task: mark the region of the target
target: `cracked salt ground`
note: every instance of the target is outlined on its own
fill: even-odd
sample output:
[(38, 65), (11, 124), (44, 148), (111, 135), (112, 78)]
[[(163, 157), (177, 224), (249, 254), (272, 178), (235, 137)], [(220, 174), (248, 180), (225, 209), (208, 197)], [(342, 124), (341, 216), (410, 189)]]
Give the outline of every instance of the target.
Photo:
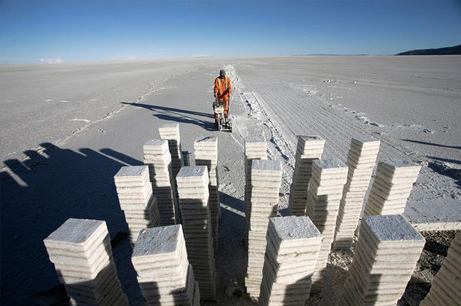
[(69, 121), (74, 121), (81, 122), (90, 123), (90, 120), (86, 119), (83, 119), (75, 118)]
[[(415, 161), (430, 155), (411, 194), (406, 215), (424, 225), (430, 224), (442, 211), (455, 218), (457, 203), (444, 200), (460, 195), (454, 170), (437, 167), (435, 158), (450, 160), (452, 164), (458, 160), (459, 126), (457, 109), (447, 103), (448, 99), (459, 100), (459, 64), (456, 56), (449, 61), (415, 58), (397, 67), (393, 58), (287, 58), (228, 61), (196, 59), (179, 63), (170, 62), (166, 65), (155, 63), (123, 63), (123, 71), (138, 71), (133, 75), (119, 74), (120, 79), (108, 80), (106, 90), (97, 82), (87, 88), (91, 95), (82, 97), (77, 87), (69, 89), (62, 86), (70, 80), (54, 80), (49, 76), (37, 82), (25, 71), (20, 72), (30, 83), (39, 83), (35, 92), (19, 91), (13, 85), (1, 90), (15, 100), (44, 101), (50, 97), (49, 93), (41, 93), (40, 88), (52, 87), (70, 93), (65, 95), (70, 102), (65, 107), (78, 107), (82, 113), (71, 112), (64, 121), (74, 118), (98, 119), (120, 108), (120, 102), (130, 102), (118, 112), (73, 135), (52, 109), (42, 114), (31, 107), (30, 111), (46, 120), (38, 123), (6, 117), (1, 120), (16, 130), (4, 130), (4, 160), (25, 184), (21, 186), (6, 176), (2, 181), (2, 216), (10, 216), (2, 219), (2, 242), (10, 245), (8, 249), (2, 248), (2, 274), (10, 281), (2, 285), (2, 298), (15, 305), (29, 304), (29, 298), (45, 291), (44, 284), (54, 285), (58, 282), (52, 267), (43, 256), (30, 256), (43, 252), (43, 245), (37, 243), (55, 229), (67, 216), (87, 214), (106, 220), (111, 236), (115, 238), (120, 231), (127, 231), (121, 210), (112, 204), (117, 201), (114, 185), (108, 184), (121, 166), (142, 164), (142, 146), (149, 138), (157, 138), (156, 130), (161, 124), (174, 121), (180, 124), (183, 149), (193, 151), (193, 142), (198, 135), (214, 135), (220, 138), (218, 145), (220, 158), (231, 171), (225, 173), (223, 167), (217, 167), (223, 184), (232, 183), (232, 188), (221, 190), (221, 201), (239, 214), (224, 209), (220, 230), (220, 252), (217, 257), (218, 277), (218, 298), (220, 305), (246, 305), (248, 301), (233, 295), (227, 297), (225, 287), (235, 288), (234, 283), (243, 284), (245, 252), (242, 245), (246, 221), (242, 216), (244, 193), (243, 137), (251, 135), (264, 135), (269, 142), (267, 156), (283, 162), (282, 192), (288, 195), (295, 161), (297, 135), (318, 134), (326, 140), (325, 151), (327, 156), (346, 160), (350, 138), (364, 134), (378, 135), (385, 150), (380, 158), (398, 158)], [(227, 63), (232, 63), (239, 75), (236, 84), (246, 93), (256, 92), (257, 100), (247, 99), (252, 103), (258, 103), (262, 114), (259, 120), (247, 118), (249, 106), (237, 93), (233, 96), (231, 112), (240, 123), (232, 135), (216, 134), (212, 129), (211, 107), (203, 101), (213, 101), (208, 92), (211, 80), (206, 74), (214, 75)], [(341, 103), (387, 125), (397, 122), (420, 125), (436, 133), (416, 133), (411, 128), (379, 134), (384, 129), (363, 124), (330, 109), (327, 102), (318, 98), (324, 92), (344, 97)], [(135, 285), (136, 279), (127, 268), (131, 257), (125, 251), (127, 239), (113, 249), (122, 285), (134, 306), (143, 297)], [(405, 92), (406, 77), (398, 73), (389, 80), (389, 74), (378, 73), (384, 69), (396, 71), (426, 70), (431, 78), (418, 80), (413, 93)], [(107, 64), (70, 74), (73, 79), (94, 81), (95, 72), (113, 75), (111, 65)], [(291, 84), (300, 82), (300, 76), (318, 88), (318, 95), (307, 96), (274, 79), (282, 79)], [(340, 288), (343, 279), (340, 270), (348, 264), (337, 257), (347, 252), (336, 252), (330, 263), (342, 263), (333, 266), (330, 275)], [(356, 95), (340, 88), (328, 88), (327, 77), (333, 74), (338, 86), (357, 79)], [(75, 105), (75, 101), (86, 101), (102, 90), (106, 92), (95, 108)], [(28, 159), (22, 160), (21, 152), (29, 148), (36, 148), (40, 144), (47, 155), (27, 153)], [(166, 79), (159, 95), (146, 95), (143, 101), (131, 103), (146, 93), (159, 89), (155, 84)], [(425, 98), (428, 94), (437, 95), (436, 108)], [(352, 72), (346, 68), (351, 62), (363, 65)], [(314, 291), (308, 303), (315, 304), (319, 297)], [(16, 167), (9, 160), (17, 157), (21, 160)], [(438, 208), (429, 214), (425, 209), (430, 206)], [(280, 63), (279, 68), (269, 65), (272, 61)], [(398, 106), (403, 108), (398, 113), (390, 111)], [(325, 64), (334, 62), (334, 72)], [(280, 208), (287, 202), (288, 196), (281, 200)], [(32, 118), (31, 112), (26, 111), (25, 116)], [(437, 121), (427, 120), (432, 115)], [(441, 225), (445, 216), (436, 224)], [(8, 109), (4, 114), (14, 113)], [(452, 88), (450, 93), (443, 88)]]

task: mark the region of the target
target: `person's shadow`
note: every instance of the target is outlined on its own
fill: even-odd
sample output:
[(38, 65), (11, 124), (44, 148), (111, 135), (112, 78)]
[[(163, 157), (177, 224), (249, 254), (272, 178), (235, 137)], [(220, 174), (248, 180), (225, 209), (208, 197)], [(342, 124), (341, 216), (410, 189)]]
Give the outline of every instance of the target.
[(2, 173), (0, 181), (1, 225), (1, 305), (59, 305), (66, 302), (66, 296), (59, 284), (54, 266), (49, 260), (43, 240), (69, 218), (97, 219), (106, 221), (114, 245), (113, 251), (124, 292), (132, 299), (142, 299), (136, 279), (136, 274), (131, 264), (131, 248), (127, 238), (118, 243), (114, 243), (128, 230), (123, 213), (120, 209), (113, 178), (122, 166), (143, 163), (112, 149), (101, 150), (102, 153), (86, 148), (76, 151), (60, 148), (50, 143), (43, 143), (41, 152), (25, 151), (29, 159), (22, 161), (12, 159), (3, 161), (10, 171)]
[(130, 105), (136, 107), (143, 108), (153, 112), (153, 116), (165, 121), (173, 121), (185, 124), (193, 124), (199, 126), (208, 131), (212, 131), (215, 130), (215, 125), (210, 103), (210, 113), (205, 113), (201, 112), (163, 106), (147, 104), (132, 102), (120, 102), (121, 104), (126, 105)]

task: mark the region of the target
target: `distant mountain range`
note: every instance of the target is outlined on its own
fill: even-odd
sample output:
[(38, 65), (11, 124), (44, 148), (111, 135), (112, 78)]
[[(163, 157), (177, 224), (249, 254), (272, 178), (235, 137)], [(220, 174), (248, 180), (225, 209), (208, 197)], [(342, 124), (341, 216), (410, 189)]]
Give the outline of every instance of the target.
[(398, 55), (448, 55), (461, 54), (461, 45), (456, 45), (458, 46), (449, 47), (434, 49), (427, 49), (415, 50), (404, 52), (397, 54)]

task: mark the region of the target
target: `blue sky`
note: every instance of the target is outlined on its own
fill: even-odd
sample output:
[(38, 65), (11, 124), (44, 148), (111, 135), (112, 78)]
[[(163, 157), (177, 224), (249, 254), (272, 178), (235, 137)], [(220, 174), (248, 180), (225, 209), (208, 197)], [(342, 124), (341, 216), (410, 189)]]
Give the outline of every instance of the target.
[(461, 44), (461, 1), (441, 0), (434, 1), (424, 0), (315, 1), (305, 0), (290, 1), (236, 0), (175, 0), (171, 1), (73, 0), (60, 1), (40, 0), (0, 0), (0, 63), (22, 64), (27, 63), (117, 61), (125, 60), (207, 56), (221, 57), (314, 54), (392, 54), (413, 49), (442, 47)]

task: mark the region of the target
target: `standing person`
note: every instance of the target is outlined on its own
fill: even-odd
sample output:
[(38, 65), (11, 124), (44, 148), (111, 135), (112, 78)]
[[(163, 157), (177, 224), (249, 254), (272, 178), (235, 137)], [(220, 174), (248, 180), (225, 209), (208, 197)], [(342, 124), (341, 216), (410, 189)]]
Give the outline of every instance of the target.
[(225, 103), (224, 108), (224, 114), (226, 119), (226, 121), (228, 116), (229, 102), (230, 96), (232, 93), (232, 87), (230, 78), (227, 77), (226, 74), (225, 70), (221, 69), (219, 73), (219, 78), (218, 76), (215, 80), (214, 91), (214, 96), (217, 100), (219, 102), (223, 102)]

